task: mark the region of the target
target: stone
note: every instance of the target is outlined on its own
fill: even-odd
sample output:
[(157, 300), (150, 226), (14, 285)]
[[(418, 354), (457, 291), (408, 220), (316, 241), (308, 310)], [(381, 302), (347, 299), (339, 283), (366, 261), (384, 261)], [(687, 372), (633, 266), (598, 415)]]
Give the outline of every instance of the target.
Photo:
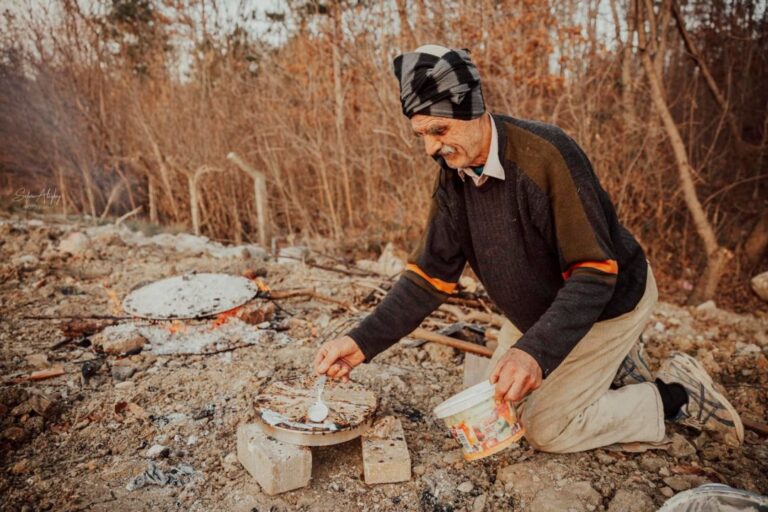
[(659, 472), (659, 470), (667, 465), (665, 461), (660, 457), (655, 456), (651, 455), (648, 455), (643, 457), (640, 461), (640, 466), (643, 470), (655, 473)]
[(448, 364), (453, 362), (454, 354), (454, 349), (451, 347), (434, 343), (426, 343), (423, 348), (429, 356), (430, 360), (436, 363)]
[(663, 479), (664, 483), (672, 489), (679, 492), (687, 490), (691, 488), (691, 482), (687, 479), (681, 476), (675, 475)]
[(669, 451), (672, 456), (676, 458), (683, 458), (697, 454), (696, 453), (696, 448), (683, 436), (679, 434), (673, 434)]
[(273, 495), (307, 486), (311, 478), (312, 464), (312, 457), (311, 450), (307, 447), (284, 443), (266, 435), (257, 424), (242, 424), (237, 431), (237, 457), (246, 470), (254, 477), (266, 494)]
[(595, 455), (598, 461), (602, 465), (611, 465), (615, 463), (616, 459), (605, 452), (601, 450), (598, 450)]
[(479, 494), (474, 500), (472, 506), (472, 512), (484, 512), (487, 502), (487, 498), (488, 499), (486, 494)]
[(653, 500), (643, 492), (635, 490), (630, 491), (621, 489), (618, 490), (608, 506), (608, 512), (652, 512), (656, 510)]
[(67, 253), (74, 255), (81, 255), (90, 248), (90, 238), (85, 234), (81, 232), (72, 232), (62, 239), (58, 247), (60, 252)]
[(123, 381), (125, 382), (120, 382), (114, 385), (115, 389), (122, 390), (124, 390), (133, 389), (135, 385), (133, 381)]
[(510, 486), (522, 496), (531, 498), (548, 484), (540, 478), (539, 473), (542, 469), (532, 462), (521, 463), (510, 465), (500, 469), (497, 473), (497, 480), (506, 486)]
[(474, 488), (474, 484), (470, 481), (466, 481), (462, 483), (457, 487), (458, 491), (462, 493), (470, 493)]
[(675, 495), (675, 493), (671, 488), (667, 486), (664, 486), (660, 488), (660, 492), (664, 497), (669, 498), (670, 498)]
[(394, 483), (411, 480), (411, 460), (402, 425), (399, 419), (392, 416), (388, 416), (379, 420), (367, 431), (362, 435), (362, 447), (364, 474), (366, 484)]
[(465, 389), (481, 382), (487, 378), (490, 372), (490, 360), (489, 358), (470, 353), (466, 353), (464, 358), (463, 369), (463, 388)]
[(566, 484), (565, 488), (580, 498), (584, 503), (595, 507), (602, 502), (602, 497), (599, 492), (595, 490), (589, 482), (585, 481), (582, 481), (571, 484)]
[(745, 343), (738, 341), (736, 341), (734, 355), (738, 356), (757, 355), (762, 354), (762, 349), (755, 344), (751, 343)]
[(111, 366), (111, 375), (114, 380), (118, 382), (122, 382), (127, 380), (131, 378), (136, 371), (136, 369), (130, 366), (116, 365)]
[(412, 468), (413, 475), (414, 473), (417, 477), (423, 475), (426, 471), (426, 466), (422, 465), (417, 465)]
[(26, 356), (26, 360), (29, 365), (33, 368), (38, 369), (44, 369), (49, 367), (50, 365), (49, 361), (46, 355), (41, 353), (29, 354), (31, 355)]
[(156, 444), (149, 448), (145, 453), (145, 457), (151, 459), (162, 458), (166, 458), (170, 453), (170, 448), (159, 444)]
[(102, 342), (101, 347), (104, 352), (108, 354), (120, 355), (137, 353), (141, 351), (147, 341), (143, 336), (132, 336), (124, 339), (112, 340), (106, 340)]
[(751, 285), (754, 292), (764, 301), (768, 302), (768, 271), (766, 271), (753, 277), (751, 281)]
[[(567, 487), (559, 490), (554, 488), (547, 488), (539, 492), (530, 504), (529, 510), (540, 512), (587, 512), (590, 508), (577, 494), (573, 492)], [(594, 504), (592, 508), (594, 511)]]

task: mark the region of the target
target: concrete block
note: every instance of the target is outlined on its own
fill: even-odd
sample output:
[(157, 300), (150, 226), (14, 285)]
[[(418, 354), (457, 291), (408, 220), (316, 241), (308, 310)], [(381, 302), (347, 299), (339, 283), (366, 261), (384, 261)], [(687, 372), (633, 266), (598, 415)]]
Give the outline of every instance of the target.
[(284, 443), (266, 435), (257, 424), (244, 424), (239, 426), (237, 433), (237, 458), (245, 468), (257, 481), (266, 494), (273, 495), (307, 486), (311, 478), (312, 462), (311, 450), (307, 447)]
[(490, 358), (469, 353), (465, 354), (463, 369), (463, 388), (465, 389), (477, 384), (486, 379), (490, 376), (490, 372), (493, 370), (490, 366)]
[(407, 481), (411, 479), (411, 461), (402, 426), (400, 420), (389, 415), (377, 421), (362, 437), (362, 444), (364, 476), (366, 484), (377, 484)]

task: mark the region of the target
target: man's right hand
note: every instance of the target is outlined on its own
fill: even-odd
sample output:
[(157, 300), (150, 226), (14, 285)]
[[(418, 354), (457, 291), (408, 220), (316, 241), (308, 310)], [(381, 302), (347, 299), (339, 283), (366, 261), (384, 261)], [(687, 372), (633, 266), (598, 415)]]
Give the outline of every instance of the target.
[(348, 376), (351, 371), (365, 360), (365, 356), (356, 343), (349, 335), (326, 342), (322, 345), (317, 354), (314, 361), (314, 366), (317, 373), (321, 375), (325, 374), (330, 377), (345, 382), (349, 380)]

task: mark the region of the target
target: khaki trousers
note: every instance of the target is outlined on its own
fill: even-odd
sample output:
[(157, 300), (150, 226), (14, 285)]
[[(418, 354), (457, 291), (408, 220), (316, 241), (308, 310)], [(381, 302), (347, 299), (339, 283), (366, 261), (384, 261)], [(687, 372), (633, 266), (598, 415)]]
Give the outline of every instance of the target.
[[(526, 438), (533, 447), (542, 451), (557, 453), (584, 451), (616, 443), (633, 442), (657, 442), (663, 439), (665, 432), (663, 406), (656, 386), (652, 383), (630, 385), (614, 390), (609, 389), (620, 364), (638, 340), (657, 301), (658, 294), (655, 280), (649, 266), (646, 289), (643, 297), (634, 310), (614, 319), (596, 323), (559, 366), (543, 381), (542, 385), (518, 405), (518, 412), (526, 429)], [(488, 371), (489, 375), (500, 358), (523, 334), (506, 319), (499, 334), (499, 344), (493, 355)]]

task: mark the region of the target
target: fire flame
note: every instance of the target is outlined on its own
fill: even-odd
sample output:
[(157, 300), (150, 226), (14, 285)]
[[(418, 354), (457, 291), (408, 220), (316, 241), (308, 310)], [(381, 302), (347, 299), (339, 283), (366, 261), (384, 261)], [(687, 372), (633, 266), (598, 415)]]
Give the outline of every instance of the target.
[(186, 330), (186, 325), (180, 321), (178, 320), (174, 320), (166, 327), (169, 332), (173, 334), (175, 334), (179, 332), (182, 332)]
[(214, 329), (228, 322), (230, 318), (237, 316), (240, 312), (244, 306), (239, 306), (219, 314), (216, 318), (212, 324), (211, 329)]

